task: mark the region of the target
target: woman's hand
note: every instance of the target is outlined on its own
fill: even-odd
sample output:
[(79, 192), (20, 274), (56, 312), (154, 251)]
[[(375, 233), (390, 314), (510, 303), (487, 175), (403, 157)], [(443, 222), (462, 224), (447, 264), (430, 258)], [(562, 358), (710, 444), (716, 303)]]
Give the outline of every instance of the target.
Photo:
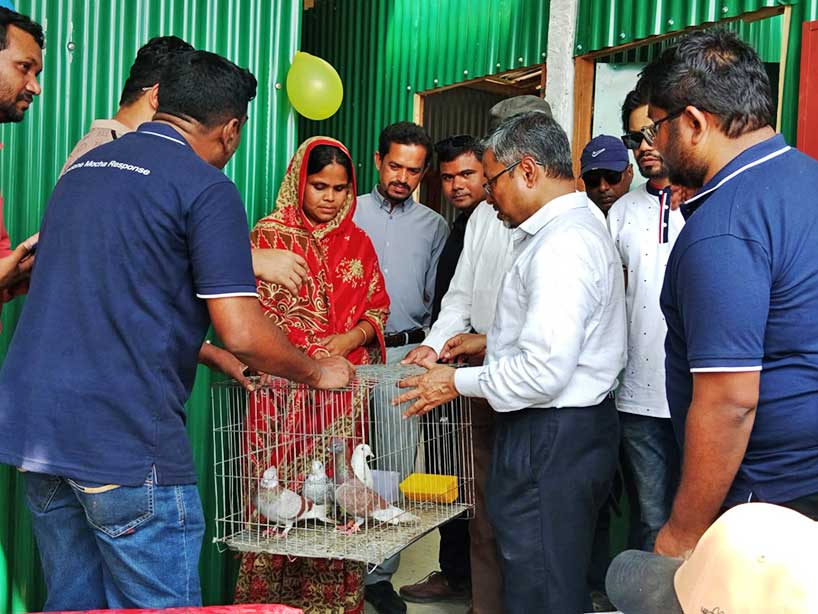
[(345, 357), (351, 352), (360, 346), (363, 339), (360, 329), (353, 329), (347, 333), (331, 335), (319, 341), (319, 343), (324, 346), (331, 356), (340, 356)]

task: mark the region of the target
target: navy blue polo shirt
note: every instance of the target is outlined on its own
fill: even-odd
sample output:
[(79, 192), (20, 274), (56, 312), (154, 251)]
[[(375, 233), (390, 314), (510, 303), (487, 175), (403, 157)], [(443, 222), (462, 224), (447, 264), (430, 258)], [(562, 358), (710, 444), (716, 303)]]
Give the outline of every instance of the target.
[(200, 158), (177, 131), (167, 124), (154, 122), (86, 154), (67, 170), (52, 194), (42, 226), (30, 291), (0, 376), (0, 462), (35, 471), (102, 483), (140, 485), (154, 466), (159, 484), (182, 484), (196, 482), (190, 445), (186, 434), (184, 405), (193, 384), (198, 352), (210, 322), (205, 298), (256, 295), (246, 214), (237, 188), (223, 173)]
[(669, 328), (666, 340), (666, 386), (671, 415), (678, 439), (683, 445), (685, 422), (692, 395), (692, 373), (761, 370), (759, 399), (748, 449), (724, 504), (728, 506), (752, 500), (780, 503), (818, 492), (818, 162), (788, 146), (779, 134), (741, 153), (708, 182), (683, 210), (688, 219), (670, 256), (660, 302)]

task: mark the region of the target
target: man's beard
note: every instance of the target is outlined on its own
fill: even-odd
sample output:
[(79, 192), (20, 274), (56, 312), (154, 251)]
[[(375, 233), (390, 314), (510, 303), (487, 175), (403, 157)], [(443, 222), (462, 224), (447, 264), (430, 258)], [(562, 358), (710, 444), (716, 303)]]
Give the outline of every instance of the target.
[(665, 161), (662, 156), (655, 152), (648, 154), (643, 154), (642, 157), (649, 155), (657, 159), (660, 163), (659, 168), (651, 169), (652, 170), (643, 169), (639, 162), (639, 158), (637, 158), (637, 165), (642, 176), (647, 179), (662, 179), (668, 176), (669, 169)]
[(3, 95), (4, 93), (0, 91), (0, 123), (19, 122), (23, 120), (25, 111), (18, 108), (17, 103), (23, 100), (27, 100), (31, 105), (32, 99), (29, 97), (24, 95), (20, 95), (10, 102), (8, 100), (8, 96)]
[(707, 165), (696, 158), (691, 151), (680, 146), (677, 130), (671, 130), (669, 135), (668, 144), (664, 153), (665, 164), (668, 168), (668, 178), (672, 184), (694, 189), (702, 188), (707, 172)]

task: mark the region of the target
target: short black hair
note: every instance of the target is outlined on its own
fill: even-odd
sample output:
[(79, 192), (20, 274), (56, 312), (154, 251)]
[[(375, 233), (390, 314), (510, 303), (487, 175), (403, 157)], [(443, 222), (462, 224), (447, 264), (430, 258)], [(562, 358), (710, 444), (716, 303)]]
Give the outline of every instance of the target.
[(41, 49), (44, 49), (45, 43), (43, 29), (39, 23), (35, 22), (25, 15), (6, 8), (0, 8), (0, 50), (6, 49), (8, 44), (7, 37), (7, 30), (8, 26), (14, 26), (30, 34)]
[(624, 134), (630, 131), (630, 115), (638, 108), (647, 105), (648, 101), (643, 92), (638, 89), (634, 89), (627, 94), (623, 103), (621, 111), (621, 117)]
[(307, 163), (307, 175), (312, 175), (318, 173), (331, 163), (337, 163), (344, 167), (348, 175), (348, 181), (353, 182), (353, 173), (352, 162), (348, 155), (337, 146), (326, 144), (322, 144), (314, 147), (310, 152)]
[(690, 105), (716, 116), (721, 131), (730, 139), (773, 124), (773, 105), (769, 78), (762, 62), (753, 48), (742, 41), (733, 33), (721, 28), (692, 32), (682, 38), (678, 44), (667, 49), (642, 71), (637, 87), (652, 105), (657, 106), (671, 113)]
[(247, 70), (239, 67), (225, 58), (216, 54), (204, 51), (190, 51), (181, 53), (167, 67), (160, 80), (161, 84), (158, 95), (159, 101), (157, 112), (197, 121), (206, 127), (212, 127), (221, 122), (234, 118), (242, 118), (246, 116), (248, 104), (256, 95), (257, 82), (254, 76)]
[(424, 128), (412, 122), (403, 121), (392, 124), (383, 129), (379, 137), (379, 153), (382, 160), (389, 152), (390, 148), (393, 143), (405, 145), (419, 145), (424, 147), (427, 152), (425, 160), (424, 167), (428, 167), (431, 162), (433, 153), (433, 145), (431, 139)]
[(442, 163), (450, 162), (465, 154), (473, 154), (478, 161), (482, 160), (483, 149), (480, 141), (471, 135), (462, 134), (445, 138), (437, 142), (434, 147), (437, 154), (438, 165)]
[(129, 76), (124, 85), (119, 104), (121, 106), (129, 105), (138, 100), (143, 93), (143, 88), (151, 87), (160, 81), (161, 76), (168, 64), (177, 53), (181, 52), (192, 51), (193, 47), (182, 39), (176, 36), (162, 36), (152, 38), (138, 50), (136, 58), (130, 69)]

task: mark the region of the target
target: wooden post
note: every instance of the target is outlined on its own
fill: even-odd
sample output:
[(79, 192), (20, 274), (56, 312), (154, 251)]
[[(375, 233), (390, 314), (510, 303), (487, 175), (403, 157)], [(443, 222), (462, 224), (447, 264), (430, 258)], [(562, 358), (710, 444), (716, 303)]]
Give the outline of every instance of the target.
[(797, 136), (797, 149), (813, 157), (818, 159), (818, 82), (813, 78), (818, 68), (818, 21), (804, 22), (802, 28), (802, 41), (801, 52)]
[(580, 166), (579, 161), (582, 150), (591, 137), (594, 95), (595, 59), (585, 56), (575, 57), (574, 73), (574, 113), (572, 143), (572, 155), (575, 176), (579, 177)]

